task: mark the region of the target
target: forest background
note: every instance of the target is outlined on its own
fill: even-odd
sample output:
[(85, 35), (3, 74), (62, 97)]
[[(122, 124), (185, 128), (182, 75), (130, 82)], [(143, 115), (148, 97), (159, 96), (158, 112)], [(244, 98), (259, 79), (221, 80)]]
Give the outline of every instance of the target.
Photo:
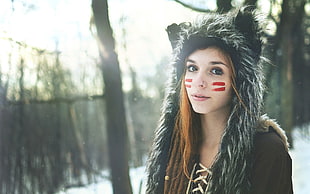
[[(267, 90), (265, 95), (266, 111), (270, 116), (277, 119), (287, 133), (294, 150), (294, 141), (292, 131), (298, 128), (305, 138), (309, 138), (310, 106), (310, 0), (198, 0), (144, 0), (90, 0), (86, 1), (60, 0), (49, 1), (1, 0), (0, 15), (0, 193), (55, 193), (65, 188), (80, 186), (94, 182), (99, 178), (111, 179), (114, 193), (132, 193), (129, 175), (129, 168), (144, 166), (159, 117), (167, 75), (170, 71), (169, 60), (171, 49), (165, 29), (169, 24), (189, 21), (199, 14), (206, 12), (225, 12), (243, 5), (253, 5), (268, 17), (268, 25), (264, 37), (266, 41), (265, 55), (271, 61), (265, 65)], [(109, 168), (110, 175), (103, 177), (101, 171)]]

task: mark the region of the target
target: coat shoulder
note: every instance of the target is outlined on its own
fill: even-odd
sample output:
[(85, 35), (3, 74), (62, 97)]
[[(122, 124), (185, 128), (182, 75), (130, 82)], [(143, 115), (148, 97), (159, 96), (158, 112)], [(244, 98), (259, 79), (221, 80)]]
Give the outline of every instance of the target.
[(270, 119), (267, 115), (264, 115), (260, 118), (259, 123), (257, 128), (257, 132), (255, 136), (255, 142), (256, 148), (259, 144), (261, 148), (271, 149), (283, 149), (286, 151), (290, 150), (289, 149), (289, 144), (285, 132), (280, 126), (274, 119)]
[(275, 156), (279, 154), (287, 153), (287, 147), (286, 145), (277, 133), (271, 128), (270, 129), (268, 132), (260, 133), (255, 134), (254, 145), (255, 152), (259, 154), (259, 153), (266, 154), (271, 156)]

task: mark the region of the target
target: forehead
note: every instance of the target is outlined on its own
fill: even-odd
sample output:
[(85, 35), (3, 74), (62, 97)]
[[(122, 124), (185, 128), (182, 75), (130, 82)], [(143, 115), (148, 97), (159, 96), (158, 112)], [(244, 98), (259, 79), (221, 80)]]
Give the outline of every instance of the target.
[(225, 63), (223, 64), (229, 66), (233, 65), (229, 63), (231, 63), (230, 56), (224, 51), (219, 48), (215, 47), (209, 47), (207, 48), (197, 49), (187, 57), (185, 61), (186, 63), (189, 62), (199, 63), (204, 62), (208, 63), (209, 62), (220, 62)]

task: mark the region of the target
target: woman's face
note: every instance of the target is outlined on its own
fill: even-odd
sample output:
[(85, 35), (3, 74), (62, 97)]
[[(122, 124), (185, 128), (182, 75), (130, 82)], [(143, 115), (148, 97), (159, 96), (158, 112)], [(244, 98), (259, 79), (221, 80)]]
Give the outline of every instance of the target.
[(232, 97), (232, 89), (231, 80), (232, 74), (230, 66), (232, 65), (230, 61), (228, 56), (224, 54), (221, 50), (215, 47), (210, 47), (208, 48), (194, 51), (193, 53), (188, 56), (185, 62), (186, 67), (186, 71), (185, 75), (184, 82), (188, 97), (193, 109), (197, 113), (201, 114), (216, 113), (223, 113), (229, 111)]

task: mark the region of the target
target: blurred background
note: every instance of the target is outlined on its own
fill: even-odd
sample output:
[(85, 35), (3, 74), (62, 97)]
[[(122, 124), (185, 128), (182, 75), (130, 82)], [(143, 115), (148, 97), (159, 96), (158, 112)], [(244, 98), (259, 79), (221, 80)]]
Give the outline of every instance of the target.
[(12, 194), (55, 193), (112, 193), (117, 194), (144, 193), (145, 179), (145, 164), (159, 118), (167, 80), (170, 69), (169, 62), (171, 54), (171, 47), (165, 29), (169, 24), (193, 20), (197, 15), (209, 12), (225, 12), (243, 5), (253, 5), (267, 18), (266, 29), (264, 36), (265, 43), (264, 53), (269, 62), (265, 64), (266, 80), (265, 111), (279, 122), (288, 135), (291, 146), (291, 155), (293, 159), (293, 177), (295, 193), (310, 193), (310, 188), (306, 181), (310, 174), (310, 85), (310, 0), (139, 0), (8, 0), (1, 0), (0, 11), (0, 193)]

